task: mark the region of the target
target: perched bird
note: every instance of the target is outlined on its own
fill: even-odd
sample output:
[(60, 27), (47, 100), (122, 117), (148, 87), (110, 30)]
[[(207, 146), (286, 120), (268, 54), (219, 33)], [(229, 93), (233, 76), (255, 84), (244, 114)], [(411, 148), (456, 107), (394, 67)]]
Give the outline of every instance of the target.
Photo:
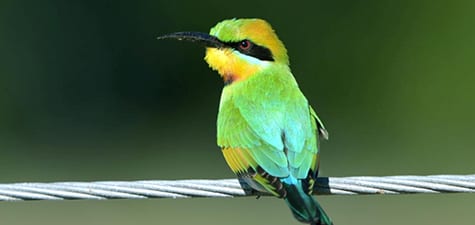
[(158, 37), (158, 39), (175, 39), (196, 42), (206, 46), (205, 60), (213, 70), (216, 70), (223, 79), (225, 85), (222, 91), (217, 122), (217, 144), (221, 147), (225, 160), (233, 172), (244, 182), (257, 191), (267, 192), (285, 200), (297, 220), (314, 225), (329, 225), (334, 224), (316, 200), (311, 196), (319, 166), (319, 138), (328, 139), (328, 134), (319, 118), (302, 93), (289, 67), (289, 61), (286, 49), (270, 25), (263, 19), (231, 19), (220, 22), (211, 29), (209, 34), (198, 32), (178, 32)]

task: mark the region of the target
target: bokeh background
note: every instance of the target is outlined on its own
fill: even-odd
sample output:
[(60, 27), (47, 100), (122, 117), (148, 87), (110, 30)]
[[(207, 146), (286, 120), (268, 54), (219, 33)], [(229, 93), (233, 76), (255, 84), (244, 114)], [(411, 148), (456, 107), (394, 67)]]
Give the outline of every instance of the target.
[[(203, 61), (204, 49), (193, 44), (168, 41), (156, 41), (155, 36), (176, 31), (206, 31), (220, 20), (235, 17), (261, 17), (269, 20), (289, 50), (292, 69), (302, 89), (325, 123), (330, 133), (330, 140), (323, 144), (321, 171), (322, 176), (461, 174), (474, 173), (475, 77), (475, 1), (469, 1), (257, 1), (253, 0), (231, 1), (117, 1), (1, 0), (0, 8), (0, 183), (24, 182), (212, 178), (234, 178), (215, 143), (215, 122), (222, 81)], [(0, 202), (0, 224), (72, 225), (135, 224), (296, 224), (282, 200), (271, 198), (239, 198), (235, 199), (165, 199), (143, 200)], [(318, 198), (337, 224), (474, 224), (475, 194), (447, 194), (442, 195), (367, 196), (323, 196)]]

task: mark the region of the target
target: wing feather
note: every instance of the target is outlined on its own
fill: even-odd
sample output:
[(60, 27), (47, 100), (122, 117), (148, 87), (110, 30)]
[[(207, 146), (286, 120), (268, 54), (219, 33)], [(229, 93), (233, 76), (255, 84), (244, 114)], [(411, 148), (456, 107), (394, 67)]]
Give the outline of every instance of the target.
[[(283, 149), (283, 144), (281, 143), (282, 148), (280, 149), (276, 147), (279, 143), (271, 143), (262, 136), (263, 134), (256, 132), (256, 124), (267, 124), (262, 121), (250, 120), (242, 115), (243, 107), (237, 107), (233, 101), (227, 101), (222, 103), (218, 117), (218, 145), (222, 147), (239, 148), (248, 149), (251, 160), (255, 160), (257, 164), (270, 174), (277, 177), (285, 177), (289, 175), (287, 159)], [(241, 158), (237, 160), (245, 160), (249, 161), (249, 159)], [(280, 138), (280, 133), (277, 134)]]
[[(299, 89), (292, 76), (274, 76), (268, 74), (257, 76), (263, 79), (233, 84), (223, 89), (218, 117), (218, 145), (224, 148), (238, 148), (247, 149), (250, 157), (233, 157), (234, 160), (244, 160), (249, 161), (237, 167), (251, 164), (253, 160), (264, 170), (271, 175), (277, 177), (286, 177), (290, 175), (299, 179), (306, 179), (310, 171), (316, 174), (318, 167), (318, 147), (317, 132), (322, 138), (327, 138), (328, 134), (320, 120)], [(248, 79), (259, 79), (254, 77)]]

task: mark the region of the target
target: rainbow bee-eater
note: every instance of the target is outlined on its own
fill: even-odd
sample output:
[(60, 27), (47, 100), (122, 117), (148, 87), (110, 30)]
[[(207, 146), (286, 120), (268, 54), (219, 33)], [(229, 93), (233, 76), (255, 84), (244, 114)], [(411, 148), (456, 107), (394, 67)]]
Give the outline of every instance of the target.
[(257, 191), (270, 193), (285, 200), (297, 220), (314, 225), (329, 225), (333, 223), (316, 200), (311, 196), (319, 167), (319, 139), (328, 139), (328, 134), (319, 118), (302, 93), (289, 67), (289, 61), (286, 49), (270, 25), (262, 19), (231, 19), (220, 22), (211, 29), (209, 34), (198, 32), (178, 32), (159, 37), (159, 39), (175, 39), (196, 42), (206, 46), (205, 60), (213, 70), (217, 71), (224, 81), (217, 122), (217, 144), (221, 147), (225, 160), (233, 172), (244, 182)]

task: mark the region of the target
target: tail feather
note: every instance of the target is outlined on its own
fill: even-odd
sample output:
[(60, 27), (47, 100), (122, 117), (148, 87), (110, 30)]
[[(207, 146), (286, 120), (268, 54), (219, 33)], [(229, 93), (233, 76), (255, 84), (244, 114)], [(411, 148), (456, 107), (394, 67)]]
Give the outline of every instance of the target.
[(301, 185), (288, 184), (284, 183), (284, 186), (287, 192), (285, 199), (287, 204), (291, 210), (295, 218), (301, 222), (306, 223), (313, 225), (333, 225), (332, 221), (319, 204), (313, 197), (303, 191)]

